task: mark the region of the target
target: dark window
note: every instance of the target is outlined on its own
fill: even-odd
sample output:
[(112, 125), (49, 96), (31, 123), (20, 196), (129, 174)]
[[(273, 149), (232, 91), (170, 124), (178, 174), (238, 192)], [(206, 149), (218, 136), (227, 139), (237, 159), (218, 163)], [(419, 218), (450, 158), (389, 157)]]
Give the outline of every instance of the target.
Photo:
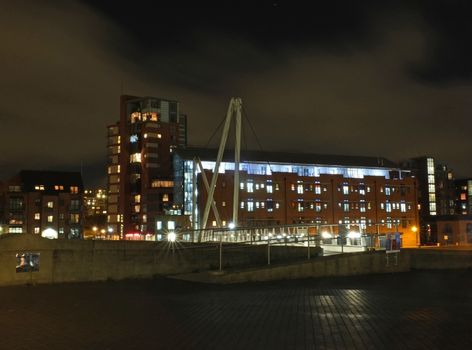
[(19, 210), (23, 209), (23, 199), (21, 198), (10, 198), (10, 209), (13, 210)]

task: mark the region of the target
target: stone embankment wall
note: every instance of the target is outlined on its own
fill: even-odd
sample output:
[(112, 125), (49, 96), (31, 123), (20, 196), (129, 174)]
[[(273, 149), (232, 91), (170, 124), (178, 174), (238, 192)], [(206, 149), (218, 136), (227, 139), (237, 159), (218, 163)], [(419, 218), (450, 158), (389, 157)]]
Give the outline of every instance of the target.
[[(472, 246), (471, 250), (443, 249), (404, 249), (396, 256), (392, 254), (387, 255), (385, 251), (350, 253), (319, 258), (301, 263), (262, 267), (236, 271), (214, 276), (210, 275), (201, 279), (202, 282), (221, 283), (240, 283), (254, 281), (263, 281), (320, 277), (345, 276), (385, 273), (407, 272), (413, 269), (422, 270), (445, 269), (465, 269), (472, 268)], [(199, 280), (189, 276), (191, 280)]]
[[(7, 285), (33, 283), (53, 283), (110, 280), (117, 280), (129, 278), (150, 278), (157, 275), (167, 275), (196, 272), (202, 270), (219, 269), (219, 248), (217, 244), (204, 244), (197, 246), (189, 244), (177, 244), (173, 246), (169, 243), (125, 241), (82, 241), (50, 240), (27, 234), (22, 235), (4, 236), (0, 238), (0, 285)], [(267, 263), (267, 246), (263, 245), (244, 246), (238, 245), (224, 245), (223, 252), (223, 268), (240, 268)], [(274, 263), (281, 262), (288, 262), (305, 258), (307, 254), (307, 248), (286, 246), (272, 246), (271, 251), (271, 259)], [(25, 253), (39, 254), (39, 271), (17, 272), (17, 266), (21, 264), (19, 256)], [(314, 256), (320, 252), (320, 248), (312, 247), (310, 252)]]

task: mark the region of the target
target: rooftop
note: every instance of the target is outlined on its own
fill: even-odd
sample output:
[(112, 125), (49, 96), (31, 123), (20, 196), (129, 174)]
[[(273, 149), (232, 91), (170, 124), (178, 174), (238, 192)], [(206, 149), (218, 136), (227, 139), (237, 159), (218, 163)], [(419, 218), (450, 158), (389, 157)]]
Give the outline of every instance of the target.
[[(302, 153), (275, 152), (259, 151), (241, 151), (241, 162), (260, 162), (315, 165), (340, 166), (379, 168), (388, 168), (399, 169), (399, 165), (385, 158), (379, 157), (340, 155), (330, 155)], [(218, 150), (212, 149), (191, 147), (184, 149), (179, 149), (175, 152), (184, 159), (191, 159), (196, 156), (205, 161), (216, 161)], [(234, 161), (234, 150), (226, 150), (223, 157), (223, 161)]]

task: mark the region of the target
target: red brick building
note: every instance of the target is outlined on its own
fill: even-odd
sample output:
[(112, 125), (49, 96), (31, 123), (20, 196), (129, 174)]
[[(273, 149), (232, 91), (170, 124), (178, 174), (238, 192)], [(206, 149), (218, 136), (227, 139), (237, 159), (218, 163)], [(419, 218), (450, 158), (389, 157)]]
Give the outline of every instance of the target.
[[(241, 154), (241, 160), (238, 209), (238, 226), (257, 226), (308, 223), (324, 225), (331, 224), (349, 224), (358, 226), (367, 232), (393, 232), (397, 229), (404, 233), (404, 245), (417, 245), (418, 210), (417, 201), (417, 183), (415, 178), (409, 176), (409, 172), (401, 169), (395, 164), (385, 159), (370, 157), (360, 157), (254, 152)], [(197, 149), (188, 149), (178, 151), (182, 166), (184, 192), (181, 196), (185, 213), (193, 216), (194, 227), (201, 227), (202, 213), (206, 203), (207, 195), (201, 175), (193, 163), (193, 157), (199, 157), (202, 161), (207, 179), (211, 179), (216, 151)], [(223, 226), (227, 226), (232, 220), (233, 202), (233, 173), (230, 151), (221, 166), (215, 190), (214, 198)], [(195, 200), (196, 208), (190, 205), (192, 194), (191, 183), (192, 173), (198, 173), (196, 180), (198, 196)], [(206, 227), (216, 226), (217, 222), (211, 210)]]
[(24, 233), (41, 235), (50, 238), (57, 238), (78, 239), (82, 238), (82, 217), (83, 185), (80, 173), (76, 172), (30, 171), (22, 171), (17, 175), (1, 184), (0, 191), (0, 233)]
[(174, 185), (173, 152), (178, 147), (186, 147), (186, 116), (179, 112), (179, 102), (151, 97), (120, 96), (120, 121), (108, 127), (108, 193), (107, 212), (108, 232), (112, 235), (119, 234), (123, 239), (128, 235), (146, 236), (155, 234), (156, 217), (174, 213), (173, 202)]

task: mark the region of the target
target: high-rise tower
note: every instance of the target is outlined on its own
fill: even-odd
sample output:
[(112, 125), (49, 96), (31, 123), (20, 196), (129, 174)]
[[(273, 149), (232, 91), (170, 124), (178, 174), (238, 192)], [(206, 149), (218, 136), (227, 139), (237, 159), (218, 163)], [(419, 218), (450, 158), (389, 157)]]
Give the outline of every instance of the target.
[(173, 157), (174, 150), (178, 147), (185, 148), (187, 139), (186, 116), (179, 113), (179, 101), (174, 101), (151, 97), (138, 97), (123, 95), (120, 99), (120, 121), (108, 127), (108, 203), (107, 207), (109, 230), (109, 234), (118, 234), (123, 238), (134, 236), (141, 238), (147, 234), (154, 234), (156, 230), (155, 223), (157, 216), (171, 213), (176, 209), (172, 207), (174, 190)]

